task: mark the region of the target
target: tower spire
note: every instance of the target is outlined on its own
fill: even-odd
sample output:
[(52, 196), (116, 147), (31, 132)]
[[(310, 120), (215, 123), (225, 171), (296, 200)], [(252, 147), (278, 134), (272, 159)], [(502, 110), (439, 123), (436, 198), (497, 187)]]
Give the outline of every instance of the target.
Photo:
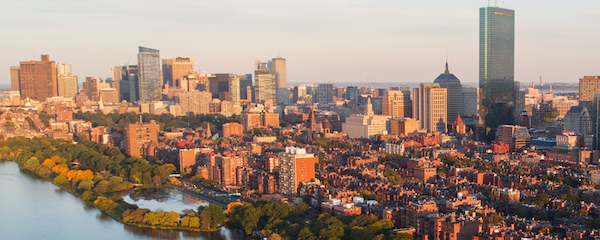
[(369, 96), (367, 99), (366, 110), (366, 114), (364, 115), (370, 116), (374, 115), (373, 109), (372, 106), (371, 99)]
[(448, 63), (447, 60), (445, 66), (445, 70), (444, 74), (450, 74), (449, 71)]

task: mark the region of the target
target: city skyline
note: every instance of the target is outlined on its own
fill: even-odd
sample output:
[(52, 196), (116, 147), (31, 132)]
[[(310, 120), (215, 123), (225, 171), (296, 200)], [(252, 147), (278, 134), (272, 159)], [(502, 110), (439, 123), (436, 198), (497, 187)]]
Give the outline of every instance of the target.
[[(252, 62), (256, 59), (269, 59), (279, 56), (288, 59), (287, 68), (288, 82), (364, 82), (367, 78), (371, 82), (430, 82), (443, 70), (446, 56), (455, 74), (465, 83), (478, 82), (478, 9), (487, 5), (487, 1), (433, 1), (412, 3), (384, 1), (373, 2), (357, 1), (347, 3), (336, 1), (323, 1), (316, 4), (304, 1), (255, 1), (251, 3), (233, 0), (214, 2), (183, 1), (173, 4), (156, 3), (141, 10), (136, 9), (142, 2), (133, 1), (122, 3), (116, 8), (107, 1), (85, 3), (69, 1), (41, 2), (33, 1), (8, 3), (2, 12), (3, 22), (9, 22), (4, 31), (11, 34), (2, 47), (4, 58), (0, 59), (0, 66), (6, 69), (0, 80), (0, 84), (10, 84), (9, 67), (43, 54), (50, 54), (55, 62), (72, 64), (72, 71), (79, 76), (81, 82), (86, 77), (111, 77), (110, 68), (127, 63), (135, 64), (136, 46), (145, 46), (160, 50), (162, 58), (191, 57), (196, 61), (195, 71), (201, 66), (205, 72), (245, 74), (253, 72)], [(600, 67), (589, 54), (600, 49), (594, 41), (598, 26), (594, 24), (599, 14), (589, 9), (600, 7), (600, 2), (582, 0), (576, 4), (559, 1), (546, 1), (543, 5), (513, 1), (499, 1), (497, 6), (518, 11), (515, 21), (515, 80), (523, 83), (538, 82), (541, 75), (545, 82), (563, 82), (576, 83), (583, 75), (599, 75)], [(38, 24), (52, 18), (53, 24)], [(218, 17), (226, 13), (228, 18)]]

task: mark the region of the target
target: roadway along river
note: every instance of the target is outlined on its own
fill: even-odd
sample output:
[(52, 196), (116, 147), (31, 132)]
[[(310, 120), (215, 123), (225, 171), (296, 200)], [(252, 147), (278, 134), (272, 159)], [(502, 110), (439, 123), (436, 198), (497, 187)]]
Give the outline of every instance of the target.
[(244, 239), (243, 233), (239, 230), (232, 230), (225, 228), (216, 233), (205, 233), (181, 231), (149, 229), (126, 226), (114, 220), (96, 209), (86, 206), (82, 201), (52, 184), (30, 173), (20, 171), (16, 163), (0, 161), (0, 230), (0, 239), (36, 240), (41, 239), (89, 240), (98, 239), (167, 239), (171, 240), (198, 239), (216, 240), (227, 239)]

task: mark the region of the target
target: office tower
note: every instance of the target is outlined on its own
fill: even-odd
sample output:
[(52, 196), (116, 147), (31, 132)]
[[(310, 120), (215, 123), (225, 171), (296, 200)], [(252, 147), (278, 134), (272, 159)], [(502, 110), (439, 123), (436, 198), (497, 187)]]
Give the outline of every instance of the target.
[(266, 63), (261, 63), (258, 68), (255, 72), (255, 102), (260, 103), (264, 103), (269, 101), (272, 103), (276, 103), (276, 90), (275, 73), (270, 72)]
[(93, 77), (86, 77), (84, 84), (85, 93), (89, 100), (94, 101), (98, 101), (99, 99), (99, 92), (101, 81), (101, 79)]
[(74, 97), (78, 92), (78, 75), (71, 73), (71, 65), (63, 63), (56, 64), (57, 70), (57, 74), (58, 96), (67, 97)]
[(273, 58), (271, 62), (272, 72), (275, 73), (276, 88), (283, 88), (287, 87), (286, 65), (286, 60), (285, 58), (277, 57), (278, 58)]
[(381, 108), (382, 108), (382, 115), (390, 116), (393, 118), (412, 117), (412, 101), (410, 97), (410, 91), (390, 90), (385, 89), (383, 93)]
[(275, 73), (276, 97), (276, 104), (289, 105), (290, 101), (289, 96), (289, 91), (287, 88), (286, 64), (286, 59), (284, 58), (279, 57), (271, 59), (271, 72)]
[(292, 103), (294, 103), (294, 104), (300, 100), (306, 95), (307, 95), (307, 90), (305, 85), (298, 85), (300, 86), (296, 86), (293, 88), (293, 92)]
[(114, 88), (101, 88), (99, 91), (99, 100), (100, 100), (104, 103), (110, 103), (115, 104), (119, 103), (119, 95), (116, 89)]
[(356, 104), (358, 104), (359, 96), (359, 91), (358, 87), (354, 86), (348, 86), (346, 90), (346, 99), (351, 101)]
[(119, 94), (119, 99), (121, 96), (121, 92), (120, 88), (121, 82), (123, 79), (123, 66), (114, 66), (116, 67), (112, 67), (111, 70), (112, 80), (111, 87), (116, 89), (116, 90)]
[(462, 88), (463, 100), (463, 109), (461, 113), (461, 115), (468, 116), (476, 116), (478, 112), (479, 90), (477, 87), (467, 86), (463, 86)]
[(137, 65), (131, 65), (127, 66), (122, 66), (120, 71), (122, 75), (121, 79), (119, 82), (119, 97), (120, 101), (134, 102), (138, 100), (139, 92), (138, 78), (139, 70)]
[(519, 151), (529, 146), (530, 138), (529, 132), (526, 127), (519, 126), (513, 125), (500, 125), (497, 130), (498, 138), (497, 136), (498, 141), (502, 142), (509, 145), (509, 151), (512, 152)]
[(411, 118), (394, 118), (390, 120), (390, 134), (397, 135), (404, 137), (418, 134), (419, 132), (420, 126), (419, 121)]
[(10, 66), (10, 70), (11, 86), (11, 91), (20, 91), (20, 66)]
[(447, 89), (443, 88), (437, 83), (421, 83), (418, 88), (413, 88), (413, 116), (415, 119), (420, 121), (420, 128), (429, 132), (438, 131), (442, 133), (446, 133), (447, 126)]
[(444, 73), (440, 74), (433, 82), (440, 84), (440, 87), (447, 89), (447, 116), (448, 124), (452, 124), (458, 115), (464, 114), (463, 96), (462, 91), (462, 86), (460, 81), (455, 75), (450, 73), (448, 67), (448, 63), (446, 63)]
[(514, 124), (515, 100), (518, 88), (515, 90), (514, 71), (514, 51), (515, 23), (514, 10), (506, 9), (495, 7), (482, 7), (480, 11), (479, 60), (479, 85), (481, 93), (480, 100), (479, 116), (484, 120), (486, 139), (488, 141), (494, 139), (494, 135), (498, 126), (504, 124)]
[(158, 141), (158, 137), (159, 125), (154, 122), (153, 120), (148, 123), (143, 123), (140, 115), (140, 121), (136, 123), (132, 124), (128, 124), (125, 128), (126, 149), (126, 153), (131, 156), (142, 157), (148, 155), (146, 150), (151, 143)]
[(219, 73), (209, 77), (208, 76), (210, 93), (212, 94), (212, 98), (216, 98), (222, 100), (227, 100), (231, 101), (235, 105), (239, 105), (240, 97), (240, 83), (238, 75), (227, 73)]
[(318, 162), (318, 158), (312, 154), (305, 153), (307, 149), (291, 147), (286, 147), (285, 152), (279, 153), (280, 168), (279, 181), (280, 189), (280, 193), (288, 195), (295, 195), (299, 193), (299, 188), (303, 182), (309, 182), (315, 178), (315, 167)]
[(194, 72), (193, 65), (193, 58), (185, 57), (175, 57), (177, 58), (166, 59), (162, 59), (162, 67), (163, 81), (163, 85), (167, 84), (170, 86), (174, 86), (175, 81), (183, 79), (183, 77)]
[(243, 100), (251, 100), (251, 96), (252, 95), (248, 96), (247, 87), (252, 86), (252, 74), (244, 74), (238, 76), (239, 78), (240, 99)]
[(579, 79), (579, 98), (580, 102), (592, 102), (594, 97), (595, 92), (596, 93), (600, 93), (600, 76), (583, 76), (585, 77)]
[(209, 114), (209, 104), (212, 100), (212, 96), (209, 92), (193, 90), (188, 92), (181, 92), (179, 95), (179, 104), (184, 114), (190, 112), (196, 114)]
[(345, 121), (342, 125), (342, 131), (347, 133), (349, 138), (372, 138), (376, 135), (381, 134), (387, 134), (389, 130), (389, 124), (390, 116), (385, 116), (375, 115), (371, 102), (371, 98), (367, 98), (366, 110), (364, 115), (362, 114), (353, 114), (347, 117)]
[(318, 84), (316, 90), (316, 102), (320, 103), (333, 102), (333, 84)]
[(43, 101), (47, 98), (57, 96), (57, 90), (56, 71), (55, 62), (50, 60), (48, 55), (41, 55), (41, 61), (20, 61), (20, 80), (19, 84), (22, 98), (30, 98), (34, 100)]
[(160, 58), (159, 50), (143, 47), (139, 46), (138, 61), (139, 72), (138, 79), (138, 97), (140, 102), (144, 102), (161, 101), (162, 97), (162, 88)]

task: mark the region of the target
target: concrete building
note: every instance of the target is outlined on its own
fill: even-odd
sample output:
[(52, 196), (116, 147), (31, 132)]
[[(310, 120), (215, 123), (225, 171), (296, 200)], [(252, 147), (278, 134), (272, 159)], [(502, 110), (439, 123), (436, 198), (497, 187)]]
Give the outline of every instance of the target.
[(445, 134), (447, 130), (447, 89), (442, 87), (437, 83), (421, 83), (418, 88), (413, 88), (413, 116), (415, 119), (420, 121), (420, 128), (429, 132), (438, 131)]
[(234, 74), (226, 73), (219, 73), (212, 76), (208, 77), (209, 81), (209, 87), (212, 98), (216, 98), (222, 100), (226, 100), (231, 101), (234, 105), (239, 106), (240, 102), (240, 85), (239, 76)]
[(579, 79), (579, 100), (582, 102), (593, 102), (594, 94), (600, 92), (600, 76), (583, 76), (585, 77)]
[(393, 118), (391, 119), (390, 120), (390, 134), (397, 135), (401, 136), (402, 137), (414, 135), (418, 134), (420, 127), (419, 121), (411, 118)]
[(359, 92), (359, 88), (355, 86), (348, 86), (346, 89), (345, 99), (349, 100), (356, 104), (358, 103), (359, 97), (360, 96)]
[(460, 114), (464, 116), (471, 116), (469, 117), (477, 116), (479, 107), (478, 100), (479, 102), (479, 88), (470, 86), (463, 86), (462, 88), (463, 100), (463, 109), (461, 113)]
[(346, 121), (342, 125), (342, 131), (348, 133), (349, 138), (371, 138), (378, 134), (386, 134), (389, 132), (390, 116), (385, 116), (375, 115), (372, 108), (371, 100), (369, 97), (367, 101), (365, 114), (353, 114), (346, 118)]
[(99, 99), (99, 95), (100, 85), (103, 81), (99, 78), (91, 77), (86, 77), (86, 79), (84, 83), (83, 84), (86, 96), (87, 96), (90, 101), (98, 101)]
[(271, 60), (271, 71), (275, 74), (276, 100), (277, 105), (290, 105), (289, 91), (287, 88), (286, 58), (276, 57)]
[(28, 98), (39, 101), (45, 101), (46, 98), (58, 96), (57, 87), (55, 62), (50, 60), (49, 55), (41, 55), (41, 61), (20, 61), (20, 75), (19, 80), (20, 92), (22, 99)]
[(590, 114), (586, 107), (578, 106), (572, 106), (566, 114), (563, 120), (563, 125), (564, 123), (563, 129), (566, 131), (573, 131), (577, 134), (587, 135), (588, 134), (592, 134), (592, 122)]
[[(74, 97), (78, 92), (78, 75), (71, 73), (71, 65), (63, 63), (56, 64), (57, 70), (57, 90), (58, 96), (67, 97)], [(117, 101), (118, 103), (118, 98)]]
[(162, 78), (160, 62), (160, 55), (159, 50), (143, 47), (139, 46), (138, 61), (139, 70), (138, 81), (138, 87), (139, 101), (148, 103), (154, 101), (162, 101)]
[(108, 103), (117, 104), (119, 103), (119, 99), (117, 90), (114, 88), (101, 88), (99, 92), (100, 100), (104, 103)]
[(448, 63), (446, 63), (444, 73), (440, 74), (433, 82), (440, 84), (440, 87), (447, 89), (447, 96), (446, 100), (447, 104), (447, 124), (452, 124), (455, 118), (460, 114), (464, 114), (464, 103), (462, 89), (463, 89), (460, 81), (454, 74), (450, 73), (448, 67)]
[(209, 114), (210, 112), (209, 108), (209, 104), (212, 100), (212, 96), (210, 92), (202, 91), (193, 90), (193, 91), (179, 93), (179, 105), (181, 106), (181, 110), (185, 113), (190, 112), (196, 114)]
[(228, 137), (234, 135), (242, 135), (243, 133), (243, 125), (238, 123), (232, 122), (230, 122), (222, 125), (223, 131), (223, 137)]
[(179, 163), (179, 169), (178, 169), (180, 173), (186, 172), (189, 173), (192, 171), (192, 167), (197, 164), (196, 163), (196, 158), (199, 153), (200, 153), (200, 149), (198, 148), (195, 148), (191, 149), (179, 149), (178, 161)]
[(382, 115), (390, 116), (393, 118), (404, 118), (408, 117), (408, 118), (412, 117), (412, 104), (411, 95), (410, 91), (390, 90), (386, 89), (383, 93), (382, 102)]
[(291, 147), (286, 147), (285, 152), (280, 153), (279, 157), (280, 161), (280, 172), (279, 177), (280, 193), (290, 195), (294, 195), (298, 194), (299, 186), (304, 182), (309, 182), (315, 178), (315, 167), (318, 162), (318, 158), (312, 154), (305, 153), (307, 149)]
[(20, 91), (20, 66), (10, 66), (10, 71), (11, 87), (11, 91)]
[(237, 175), (236, 171), (238, 167), (244, 166), (243, 157), (237, 156), (215, 156), (215, 164), (220, 172), (220, 179), (213, 179), (222, 185), (225, 186), (235, 185), (237, 182)]
[(142, 123), (140, 115), (140, 122), (132, 124), (128, 124), (125, 128), (126, 149), (126, 153), (131, 156), (142, 157), (147, 155), (147, 149), (150, 144), (158, 141), (159, 125), (152, 121), (149, 123)]
[(333, 102), (333, 84), (318, 84), (316, 90), (316, 102), (321, 103)]
[(506, 144), (509, 145), (509, 151), (512, 152), (519, 151), (529, 146), (530, 138), (529, 132), (526, 127), (519, 126), (513, 125), (499, 125), (497, 132), (497, 140)]
[(194, 72), (193, 62), (193, 58), (185, 57), (175, 57), (177, 58), (166, 59), (162, 59), (162, 63), (163, 85), (167, 84), (170, 86), (174, 86), (175, 81), (179, 79), (183, 79), (183, 77), (188, 75)]

